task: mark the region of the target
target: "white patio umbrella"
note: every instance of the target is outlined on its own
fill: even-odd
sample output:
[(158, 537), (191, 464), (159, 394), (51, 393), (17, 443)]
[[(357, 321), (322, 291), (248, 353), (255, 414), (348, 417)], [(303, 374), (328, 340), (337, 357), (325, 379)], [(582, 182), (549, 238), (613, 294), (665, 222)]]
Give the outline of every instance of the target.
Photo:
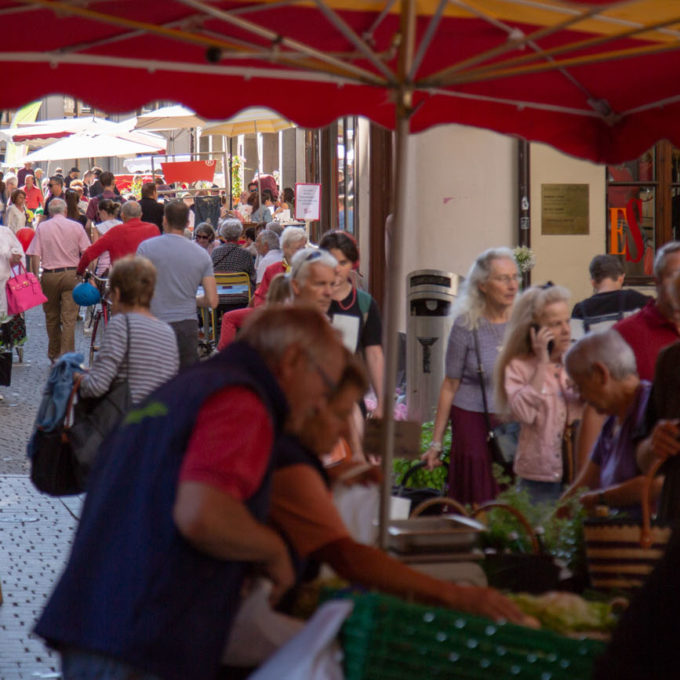
[(201, 136), (222, 135), (229, 137), (248, 134), (265, 133), (273, 133), (296, 126), (292, 122), (280, 116), (272, 110), (264, 108), (247, 108), (232, 118), (222, 121), (217, 121), (206, 123), (201, 130)]
[(115, 129), (118, 123), (97, 117), (84, 117), (82, 118), (70, 118), (56, 119), (36, 122), (11, 128), (0, 129), (0, 140), (18, 144), (26, 144), (32, 147), (42, 147), (52, 143), (59, 139), (65, 138), (80, 132), (102, 132)]
[[(201, 136), (225, 136), (230, 138), (239, 135), (263, 133), (275, 133), (285, 129), (295, 127), (294, 123), (280, 116), (275, 112), (266, 108), (257, 108), (253, 107), (244, 110), (230, 119), (208, 123), (201, 129)], [(261, 204), (261, 187), (258, 180), (258, 196)], [(231, 172), (229, 172), (230, 184), (230, 196), (231, 194)], [(259, 154), (256, 165), (259, 173)]]
[(135, 129), (156, 130), (172, 130), (202, 127), (206, 121), (191, 110), (181, 105), (173, 105), (160, 108), (156, 110), (142, 115), (137, 118)]
[(23, 160), (32, 162), (87, 158), (120, 157), (133, 156), (143, 153), (147, 154), (160, 152), (164, 151), (165, 138), (153, 135), (159, 139), (146, 138), (142, 141), (135, 138), (134, 133), (121, 133), (117, 135), (80, 133), (61, 140), (27, 155)]

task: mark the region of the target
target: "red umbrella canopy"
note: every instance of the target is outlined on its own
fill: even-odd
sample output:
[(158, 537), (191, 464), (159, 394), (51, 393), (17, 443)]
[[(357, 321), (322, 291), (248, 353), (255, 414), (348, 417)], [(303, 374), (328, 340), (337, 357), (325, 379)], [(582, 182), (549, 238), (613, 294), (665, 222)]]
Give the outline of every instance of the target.
[(125, 0), (74, 3), (55, 0), (0, 0), (3, 35), (0, 60), (5, 62), (0, 107), (14, 108), (52, 92), (70, 94), (108, 112), (130, 111), (156, 99), (180, 101), (207, 119), (224, 119), (251, 105), (268, 106), (303, 127), (320, 127), (343, 115), (364, 115), (387, 127), (394, 127), (398, 115), (409, 115), (411, 132), (450, 122), (482, 127), (549, 143), (576, 156), (613, 163), (637, 156), (663, 136), (680, 146), (680, 99), (675, 76), (680, 70), (680, 3), (663, 0), (628, 0), (624, 2), (537, 0), (326, 0), (281, 2), (274, 0), (166, 0), (162, 3)]

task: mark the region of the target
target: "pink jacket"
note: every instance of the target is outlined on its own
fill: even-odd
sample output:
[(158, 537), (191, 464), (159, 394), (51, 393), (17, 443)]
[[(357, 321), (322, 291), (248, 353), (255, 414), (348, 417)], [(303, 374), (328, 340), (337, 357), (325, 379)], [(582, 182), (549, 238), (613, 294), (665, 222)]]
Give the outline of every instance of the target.
[(505, 371), (505, 387), (512, 416), (521, 424), (518, 446), (514, 464), (515, 474), (523, 478), (539, 481), (553, 482), (562, 480), (562, 440), (566, 420), (570, 423), (580, 418), (584, 406), (575, 392), (567, 383), (566, 372), (562, 365), (550, 364), (545, 370), (543, 387), (539, 392), (529, 383), (538, 366), (538, 360), (531, 355), (512, 359)]

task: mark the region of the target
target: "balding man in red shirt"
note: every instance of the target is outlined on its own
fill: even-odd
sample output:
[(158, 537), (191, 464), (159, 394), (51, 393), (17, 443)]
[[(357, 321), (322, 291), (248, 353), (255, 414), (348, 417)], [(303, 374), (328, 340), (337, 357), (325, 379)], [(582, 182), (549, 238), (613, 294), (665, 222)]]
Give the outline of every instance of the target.
[(141, 220), (142, 209), (137, 201), (129, 201), (122, 205), (120, 216), (124, 223), (115, 226), (108, 231), (84, 252), (78, 265), (77, 274), (82, 275), (90, 262), (105, 252), (109, 252), (112, 264), (126, 255), (135, 254), (140, 243), (161, 234), (159, 228), (155, 225)]

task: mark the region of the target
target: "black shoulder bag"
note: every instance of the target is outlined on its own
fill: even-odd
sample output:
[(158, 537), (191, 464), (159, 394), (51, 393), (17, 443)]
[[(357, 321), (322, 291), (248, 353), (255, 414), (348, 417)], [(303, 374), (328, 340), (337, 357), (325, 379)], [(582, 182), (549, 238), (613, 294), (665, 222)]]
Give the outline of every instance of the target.
[(505, 475), (514, 480), (513, 464), (518, 442), (518, 438), (520, 426), (515, 422), (504, 423), (492, 428), (489, 411), (484, 378), (485, 374), (482, 363), (477, 330), (473, 329), (473, 335), (477, 366), (483, 402), (485, 423), (487, 431), (487, 444), (492, 462), (501, 466)]
[[(88, 475), (96, 459), (100, 445), (115, 427), (132, 404), (128, 378), (113, 382), (108, 392), (100, 397), (81, 398), (76, 401), (80, 378), (74, 382), (63, 422), (51, 432), (36, 430), (31, 445), (32, 450), (31, 479), (38, 490), (53, 496), (71, 495), (85, 492)], [(130, 368), (130, 323), (126, 314), (127, 339), (125, 360), (128, 376)]]

